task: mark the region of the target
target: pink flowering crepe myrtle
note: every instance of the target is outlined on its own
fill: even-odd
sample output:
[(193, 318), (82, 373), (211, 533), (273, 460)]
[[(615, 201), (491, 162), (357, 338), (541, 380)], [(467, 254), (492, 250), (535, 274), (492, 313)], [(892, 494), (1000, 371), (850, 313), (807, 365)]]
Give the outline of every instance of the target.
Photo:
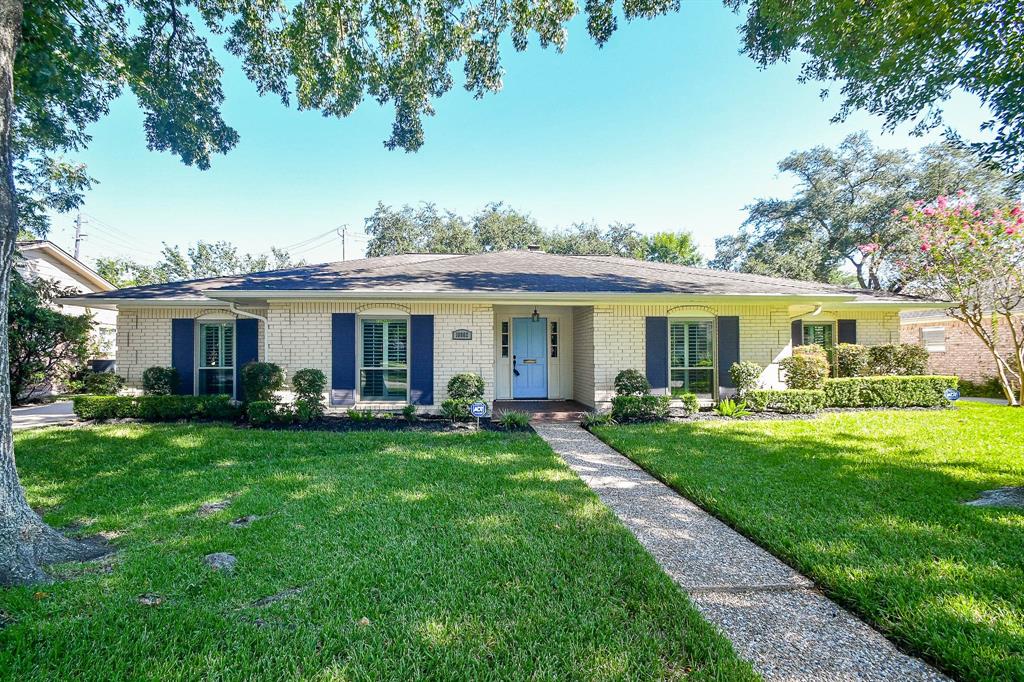
[[(904, 257), (898, 265), (907, 277), (913, 279), (918, 293), (950, 301), (950, 315), (966, 324), (983, 342), (995, 358), (1000, 381), (1009, 403), (1015, 405), (1024, 403), (1024, 260), (1024, 209), (1019, 203), (1000, 209), (980, 210), (971, 198), (960, 191), (955, 199), (940, 195), (932, 202), (915, 202), (907, 206), (900, 217), (911, 231), (919, 250)], [(1011, 351), (1001, 350), (1000, 339), (1009, 340)]]

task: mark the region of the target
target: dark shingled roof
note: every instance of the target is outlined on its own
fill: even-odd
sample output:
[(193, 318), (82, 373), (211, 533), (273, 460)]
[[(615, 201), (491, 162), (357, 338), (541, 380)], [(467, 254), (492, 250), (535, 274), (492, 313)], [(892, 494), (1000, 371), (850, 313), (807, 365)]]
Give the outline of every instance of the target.
[(85, 296), (96, 299), (192, 300), (229, 295), (234, 292), (297, 293), (310, 290), (390, 294), (514, 293), (531, 294), (664, 294), (721, 296), (742, 295), (813, 296), (841, 295), (856, 296), (859, 301), (910, 303), (922, 300), (908, 296), (877, 294), (825, 284), (606, 256), (566, 256), (534, 251), (503, 251), (466, 255), (442, 254), (411, 254), (329, 263), (242, 275), (128, 288)]

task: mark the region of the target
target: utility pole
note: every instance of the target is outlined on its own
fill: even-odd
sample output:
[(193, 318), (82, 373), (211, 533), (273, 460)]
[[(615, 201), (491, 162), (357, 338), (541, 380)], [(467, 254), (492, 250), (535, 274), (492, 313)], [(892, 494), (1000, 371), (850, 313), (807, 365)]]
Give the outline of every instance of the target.
[(81, 232), (82, 226), (82, 220), (81, 211), (76, 215), (75, 224), (74, 257), (74, 258), (80, 261), (80, 245), (83, 237), (88, 236)]
[(348, 229), (347, 225), (343, 225), (337, 228), (337, 232), (341, 239), (342, 249), (342, 261), (346, 261), (346, 238)]

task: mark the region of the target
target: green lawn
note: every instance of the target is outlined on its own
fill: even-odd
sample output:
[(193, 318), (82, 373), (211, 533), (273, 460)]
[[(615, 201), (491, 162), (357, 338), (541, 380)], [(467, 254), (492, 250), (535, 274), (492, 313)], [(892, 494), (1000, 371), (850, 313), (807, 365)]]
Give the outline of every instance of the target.
[[(119, 554), (110, 572), (88, 572), (44, 588), (0, 591), (0, 676), (11, 678), (279, 679), (297, 677), (324, 679), (519, 679), (691, 677), (695, 679), (752, 679), (750, 669), (693, 609), (688, 600), (617, 520), (536, 435), (272, 432), (215, 427), (120, 425), (83, 429), (53, 429), (17, 435), (17, 462), (32, 505), (44, 507), (51, 524), (89, 523), (80, 533), (116, 532)], [(222, 550), (237, 555), (238, 567), (233, 577), (209, 571), (202, 556)], [(198, 505), (231, 496), (230, 508), (202, 519), (194, 515)], [(261, 608), (253, 602), (293, 587), (303, 591)], [(229, 528), (227, 521), (250, 513), (263, 517), (247, 528)], [(163, 599), (157, 607), (140, 604), (143, 593)]]
[(1024, 484), (1024, 410), (962, 402), (956, 410), (827, 414), (816, 420), (696, 423), (601, 427), (598, 435), (667, 483), (797, 567), (896, 641), (963, 679), (1024, 679), (1024, 511), (962, 506), (985, 489)]

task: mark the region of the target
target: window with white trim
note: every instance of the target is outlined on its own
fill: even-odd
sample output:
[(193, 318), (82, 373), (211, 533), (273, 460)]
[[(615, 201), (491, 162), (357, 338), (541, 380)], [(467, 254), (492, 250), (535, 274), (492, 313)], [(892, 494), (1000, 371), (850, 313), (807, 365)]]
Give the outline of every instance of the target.
[(673, 397), (689, 392), (704, 398), (713, 398), (715, 382), (713, 331), (713, 322), (708, 320), (669, 320), (669, 340), (670, 386)]
[(359, 398), (363, 401), (407, 402), (408, 398), (408, 328), (406, 319), (382, 318), (384, 319), (361, 319), (361, 332)]
[(945, 327), (940, 326), (936, 327), (923, 327), (920, 331), (922, 345), (928, 352), (944, 352), (946, 349)]
[(831, 323), (812, 323), (803, 325), (803, 345), (818, 345), (827, 350), (834, 346), (834, 325)]
[(509, 321), (504, 319), (501, 323), (501, 336), (500, 341), (501, 353), (501, 357), (506, 358), (509, 356), (509, 344), (510, 340), (509, 327)]
[(558, 321), (550, 321), (550, 356), (553, 358), (557, 358), (559, 349), (559, 336)]
[(235, 324), (230, 322), (199, 322), (198, 384), (197, 390), (200, 395), (221, 394), (234, 395), (235, 357)]

